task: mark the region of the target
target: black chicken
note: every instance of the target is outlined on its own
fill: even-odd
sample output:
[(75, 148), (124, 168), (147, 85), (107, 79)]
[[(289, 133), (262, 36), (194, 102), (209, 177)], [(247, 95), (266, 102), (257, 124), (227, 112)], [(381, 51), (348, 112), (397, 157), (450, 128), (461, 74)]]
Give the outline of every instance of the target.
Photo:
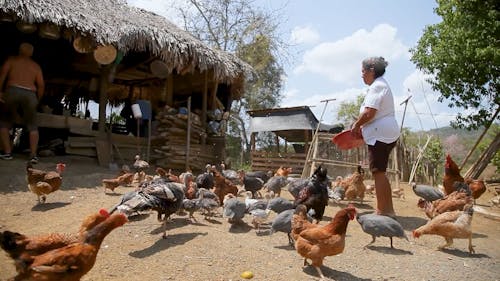
[(311, 177), (309, 183), (299, 192), (298, 199), (297, 197), (293, 205), (297, 206), (300, 204), (304, 204), (307, 208), (307, 210), (313, 209), (314, 213), (313, 217), (318, 224), (322, 219), (325, 209), (328, 204), (328, 183), (327, 170), (320, 165), (319, 165)]
[(244, 170), (240, 170), (238, 173), (245, 190), (248, 191), (252, 192), (252, 198), (256, 198), (257, 193), (258, 191), (260, 195), (260, 191), (263, 187), (265, 182), (262, 178), (258, 177), (250, 176)]
[(128, 196), (127, 200), (123, 200), (119, 205), (114, 207), (112, 211), (117, 210), (127, 215), (130, 215), (139, 211), (154, 210), (158, 212), (158, 219), (161, 220), (163, 214), (163, 227), (164, 229), (163, 238), (166, 238), (166, 222), (168, 217), (172, 214), (176, 212), (181, 208), (184, 197), (184, 193), (181, 184), (160, 178), (150, 181), (142, 183), (139, 187), (135, 195), (131, 194), (125, 194)]

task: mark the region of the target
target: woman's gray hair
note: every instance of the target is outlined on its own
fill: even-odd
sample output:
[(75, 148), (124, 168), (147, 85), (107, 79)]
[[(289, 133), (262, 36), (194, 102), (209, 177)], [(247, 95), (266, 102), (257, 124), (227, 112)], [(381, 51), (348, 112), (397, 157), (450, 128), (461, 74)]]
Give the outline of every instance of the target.
[(385, 73), (385, 68), (387, 67), (388, 63), (383, 57), (370, 57), (368, 58), (367, 58), (362, 61), (362, 65), (363, 69), (368, 70), (369, 70), (373, 69), (375, 74), (375, 78), (377, 78), (381, 76)]

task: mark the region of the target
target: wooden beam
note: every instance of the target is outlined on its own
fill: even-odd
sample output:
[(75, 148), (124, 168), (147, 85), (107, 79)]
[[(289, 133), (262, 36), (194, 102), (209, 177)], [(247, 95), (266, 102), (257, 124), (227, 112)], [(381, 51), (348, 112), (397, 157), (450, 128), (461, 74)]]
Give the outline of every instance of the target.
[(218, 82), (216, 81), (214, 81), (213, 87), (211, 93), (211, 110), (215, 110), (217, 107), (217, 98)]

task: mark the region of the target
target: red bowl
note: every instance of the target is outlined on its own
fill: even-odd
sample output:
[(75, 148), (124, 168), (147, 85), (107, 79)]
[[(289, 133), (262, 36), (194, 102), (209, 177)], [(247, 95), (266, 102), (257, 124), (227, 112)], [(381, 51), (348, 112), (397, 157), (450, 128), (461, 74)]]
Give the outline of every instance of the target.
[(332, 139), (332, 141), (338, 148), (343, 150), (347, 150), (359, 147), (365, 144), (363, 138), (352, 133), (351, 130), (347, 130), (335, 135)]

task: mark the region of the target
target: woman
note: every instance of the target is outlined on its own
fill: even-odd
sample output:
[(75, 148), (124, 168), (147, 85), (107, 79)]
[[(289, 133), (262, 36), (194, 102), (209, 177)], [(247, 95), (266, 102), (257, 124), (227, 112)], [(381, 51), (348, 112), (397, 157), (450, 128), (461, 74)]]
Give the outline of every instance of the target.
[(395, 146), (400, 133), (398, 125), (395, 117), (395, 112), (393, 96), (390, 88), (384, 77), (385, 69), (388, 64), (383, 57), (370, 57), (362, 61), (362, 77), (365, 84), (369, 86), (368, 91), (362, 104), (360, 110), (360, 114), (357, 120), (352, 127), (352, 131), (356, 134), (361, 134), (364, 140), (368, 145), (369, 167), (374, 177), (377, 200), (377, 209), (375, 213), (390, 216), (395, 216), (395, 212), (393, 206), (391, 188), (390, 183), (386, 175), (386, 171), (390, 152)]

